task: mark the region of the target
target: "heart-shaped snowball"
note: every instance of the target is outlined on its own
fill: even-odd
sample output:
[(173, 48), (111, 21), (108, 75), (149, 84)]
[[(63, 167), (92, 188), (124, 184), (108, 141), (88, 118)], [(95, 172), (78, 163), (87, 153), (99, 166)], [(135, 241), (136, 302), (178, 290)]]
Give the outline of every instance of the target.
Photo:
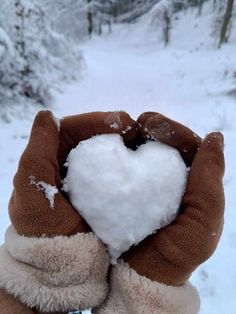
[(167, 225), (176, 217), (186, 183), (187, 175), (187, 169), (178, 151), (171, 147), (159, 142), (150, 141), (139, 147), (135, 152), (124, 145), (121, 135), (98, 135), (81, 143), (74, 149), (70, 153), (67, 160), (68, 171), (65, 179), (63, 188), (69, 195), (71, 203), (77, 209), (100, 239), (107, 244), (113, 263), (124, 252), (128, 250), (132, 244), (136, 244), (158, 229)]

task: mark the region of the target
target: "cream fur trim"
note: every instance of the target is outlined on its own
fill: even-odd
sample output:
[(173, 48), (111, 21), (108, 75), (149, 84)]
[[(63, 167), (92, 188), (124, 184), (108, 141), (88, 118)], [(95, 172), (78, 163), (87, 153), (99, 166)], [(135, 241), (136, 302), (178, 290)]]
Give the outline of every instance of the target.
[(100, 308), (96, 309), (93, 313), (100, 314), (139, 314), (143, 313), (156, 314), (194, 314), (198, 313), (200, 304), (198, 293), (196, 289), (188, 282), (182, 286), (178, 287), (174, 287), (151, 281), (145, 277), (139, 275), (126, 264), (120, 261), (116, 266), (113, 267), (111, 275), (110, 292), (108, 297)]
[(0, 247), (0, 288), (4, 289), (9, 293), (20, 299), (21, 302), (31, 307), (35, 307), (41, 311), (49, 312), (58, 311), (67, 311), (75, 309), (84, 309), (97, 306), (103, 301), (106, 296), (108, 287), (106, 282), (107, 272), (109, 265), (109, 257), (104, 246), (98, 238), (92, 233), (85, 234), (83, 233), (69, 237), (59, 236), (52, 238), (30, 238), (18, 235), (12, 226), (6, 231), (5, 238), (5, 245)]

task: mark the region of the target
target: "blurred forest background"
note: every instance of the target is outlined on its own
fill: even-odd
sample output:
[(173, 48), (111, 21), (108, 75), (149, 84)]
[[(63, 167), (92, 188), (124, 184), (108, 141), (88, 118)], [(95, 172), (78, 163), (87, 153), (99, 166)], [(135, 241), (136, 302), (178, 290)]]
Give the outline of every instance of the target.
[[(182, 11), (186, 15), (190, 11), (195, 9), (196, 16), (200, 17), (204, 13), (203, 6), (207, 1), (211, 11), (210, 22), (202, 31), (208, 34), (212, 45), (216, 50), (231, 40), (232, 25), (236, 14), (233, 0), (66, 0), (2, 0), (0, 4), (0, 116), (7, 119), (9, 110), (16, 106), (39, 104), (47, 107), (51, 101), (51, 91), (59, 86), (61, 81), (68, 82), (80, 76), (80, 68), (83, 64), (83, 56), (79, 49), (80, 42), (90, 39), (93, 35), (100, 36), (112, 33), (115, 26), (121, 24), (140, 28), (140, 23), (144, 26), (149, 26), (148, 32), (156, 33), (160, 43), (167, 46), (172, 44), (173, 36), (174, 21), (179, 18), (178, 13)], [(188, 24), (187, 26), (183, 33), (188, 33)], [(186, 36), (186, 34), (178, 34), (178, 36)]]

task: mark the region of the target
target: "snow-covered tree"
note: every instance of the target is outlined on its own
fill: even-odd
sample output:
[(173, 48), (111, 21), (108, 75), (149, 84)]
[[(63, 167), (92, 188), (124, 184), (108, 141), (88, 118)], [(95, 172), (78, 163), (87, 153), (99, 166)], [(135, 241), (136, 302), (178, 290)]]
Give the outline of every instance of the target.
[[(103, 26), (106, 25), (107, 30), (111, 31), (111, 25), (113, 20), (112, 11), (112, 5), (115, 0), (67, 0), (66, 2), (63, 0), (42, 0), (43, 6), (47, 9), (45, 10), (47, 17), (47, 19), (50, 20), (54, 30), (62, 34), (67, 38), (72, 40), (77, 43), (85, 38), (94, 34), (101, 35)], [(50, 14), (53, 12), (55, 14)]]
[(67, 40), (71, 40), (77, 43), (88, 34), (87, 15), (87, 7), (88, 5), (87, 0), (41, 0), (41, 3), (44, 8), (45, 14), (47, 19), (50, 23), (54, 31), (64, 35)]
[(13, 43), (5, 31), (0, 24), (0, 103), (5, 101), (6, 98), (11, 97), (13, 96), (15, 89), (17, 85), (16, 69), (18, 66), (19, 57), (16, 52)]
[(113, 3), (114, 10), (116, 13), (116, 21), (119, 22), (132, 22), (136, 20), (144, 14), (148, 12), (154, 5), (160, 1), (161, 0), (128, 0), (126, 1), (118, 0)]
[(89, 8), (92, 13), (93, 19), (93, 32), (99, 35), (103, 34), (103, 26), (106, 26), (107, 30), (107, 32), (111, 33), (112, 28), (112, 24), (114, 20), (114, 15), (113, 6), (115, 2), (115, 0), (94, 0), (90, 2), (90, 6)]
[(78, 70), (81, 60), (81, 54), (63, 35), (53, 30), (52, 26), (45, 13), (44, 7), (33, 1), (25, 0), (11, 0), (3, 8), (6, 13), (5, 17), (3, 12), (0, 13), (1, 32), (0, 33), (0, 56), (1, 60), (0, 67), (0, 92), (1, 96), (0, 101), (6, 103), (6, 99), (13, 101), (18, 101), (22, 98), (32, 99), (35, 103), (48, 104), (51, 100), (50, 96), (51, 90), (57, 86), (60, 81), (65, 81), (74, 77), (76, 68)]
[(171, 22), (173, 11), (173, 4), (171, 0), (162, 0), (156, 4), (151, 10), (149, 14), (150, 14), (151, 24), (157, 29), (161, 29), (162, 35), (162, 39), (165, 45), (168, 45), (170, 40), (170, 36)]

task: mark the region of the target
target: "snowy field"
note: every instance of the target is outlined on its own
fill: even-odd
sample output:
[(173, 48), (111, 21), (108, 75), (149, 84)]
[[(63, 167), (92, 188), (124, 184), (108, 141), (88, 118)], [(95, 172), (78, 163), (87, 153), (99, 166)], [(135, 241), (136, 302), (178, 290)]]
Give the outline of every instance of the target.
[[(113, 34), (98, 38), (94, 38), (80, 46), (86, 61), (86, 66), (79, 81), (70, 86), (64, 87), (64, 93), (55, 93), (55, 100), (51, 108), (55, 115), (62, 116), (97, 110), (125, 110), (135, 118), (144, 111), (157, 111), (179, 121), (188, 126), (201, 136), (215, 130), (223, 132), (225, 139), (226, 171), (224, 180), (226, 199), (225, 226), (221, 240), (217, 250), (213, 257), (203, 265), (192, 275), (191, 280), (198, 288), (201, 296), (201, 314), (234, 314), (236, 307), (236, 212), (235, 208), (236, 168), (236, 69), (236, 38), (231, 37), (231, 43), (219, 50), (215, 48), (213, 39), (204, 33), (204, 28), (208, 22), (207, 15), (197, 19), (192, 13), (179, 21), (175, 21), (173, 41), (169, 47), (165, 48), (161, 47), (154, 33), (147, 36), (148, 29), (142, 28), (140, 23), (140, 29), (126, 28), (118, 25)], [(23, 118), (13, 118), (11, 123), (0, 122), (0, 154), (1, 158), (0, 179), (0, 242), (3, 242), (4, 232), (9, 222), (7, 211), (7, 205), (12, 189), (12, 179), (17, 167), (18, 160), (27, 142), (34, 113), (22, 113)], [(183, 29), (188, 30), (183, 37)]]

